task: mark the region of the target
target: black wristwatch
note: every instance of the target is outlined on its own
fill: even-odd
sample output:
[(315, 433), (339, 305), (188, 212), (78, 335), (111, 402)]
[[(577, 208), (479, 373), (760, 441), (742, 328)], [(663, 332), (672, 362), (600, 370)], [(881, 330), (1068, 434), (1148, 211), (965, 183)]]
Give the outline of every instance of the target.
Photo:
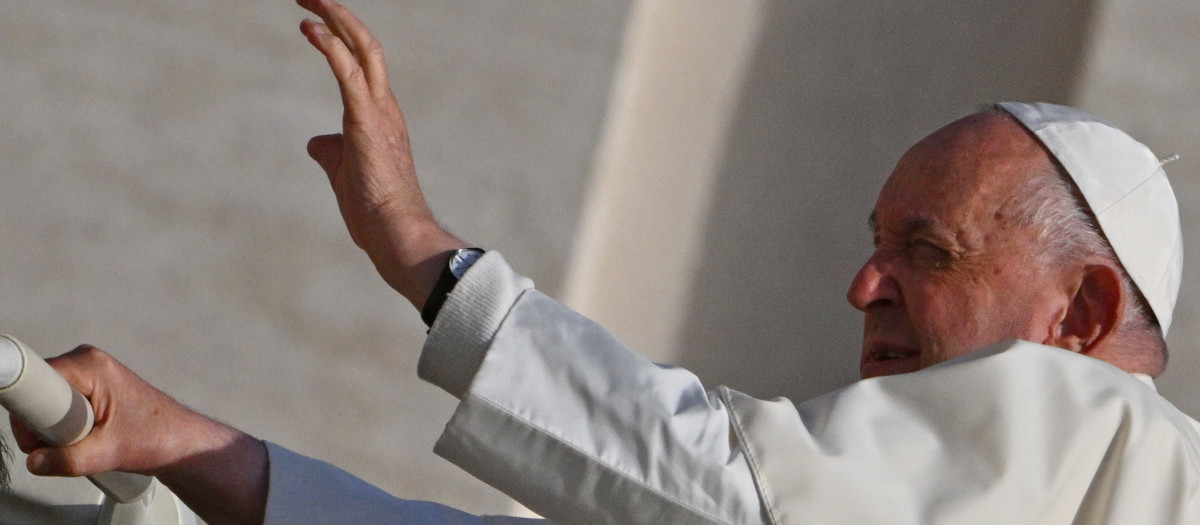
[(434, 287), (422, 308), (421, 317), (427, 326), (432, 326), (448, 295), (469, 268), (484, 254), (484, 250), (477, 248), (463, 248), (453, 252), (446, 266), (442, 271)]

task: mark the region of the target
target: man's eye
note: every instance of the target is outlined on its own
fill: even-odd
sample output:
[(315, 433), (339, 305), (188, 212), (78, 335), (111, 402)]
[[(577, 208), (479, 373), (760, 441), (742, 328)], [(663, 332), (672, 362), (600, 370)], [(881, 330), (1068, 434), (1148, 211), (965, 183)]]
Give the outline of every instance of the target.
[(915, 240), (910, 244), (909, 249), (910, 255), (914, 262), (926, 266), (938, 268), (947, 266), (951, 262), (952, 257), (950, 252), (936, 245), (924, 240)]

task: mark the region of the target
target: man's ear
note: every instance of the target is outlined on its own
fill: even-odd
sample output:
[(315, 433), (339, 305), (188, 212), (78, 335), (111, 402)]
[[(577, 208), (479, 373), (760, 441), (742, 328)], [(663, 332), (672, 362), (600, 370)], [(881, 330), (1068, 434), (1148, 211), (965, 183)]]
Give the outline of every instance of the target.
[(1099, 264), (1086, 266), (1064, 316), (1059, 325), (1055, 345), (1073, 351), (1087, 354), (1099, 345), (1106, 337), (1114, 332), (1121, 321), (1127, 299), (1119, 271), (1111, 266)]

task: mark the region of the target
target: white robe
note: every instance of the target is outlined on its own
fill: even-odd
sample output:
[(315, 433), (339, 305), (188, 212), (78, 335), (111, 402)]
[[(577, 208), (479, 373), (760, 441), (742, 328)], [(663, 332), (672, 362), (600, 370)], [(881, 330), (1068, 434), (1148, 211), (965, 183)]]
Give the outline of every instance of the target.
[[(463, 399), (435, 448), (437, 453), (558, 523), (665, 524), (729, 523), (1050, 524), (1200, 523), (1200, 437), (1197, 424), (1158, 395), (1150, 383), (1094, 359), (1026, 342), (1006, 342), (917, 373), (868, 380), (796, 406), (784, 399), (763, 402), (724, 388), (707, 391), (685, 370), (653, 364), (631, 352), (602, 329), (532, 289), (531, 282), (512, 273), (498, 253), (483, 257), (453, 291), (432, 330), (420, 363), (420, 375)], [(365, 509), (355, 523), (404, 523), (393, 510), (408, 503), (332, 473), (328, 484), (322, 481), (322, 465), (273, 449), (268, 524), (289, 522), (272, 516), (304, 516), (343, 503)], [(474, 523), (469, 516), (452, 514), (445, 523)], [(294, 479), (303, 472), (304, 487), (298, 490)]]

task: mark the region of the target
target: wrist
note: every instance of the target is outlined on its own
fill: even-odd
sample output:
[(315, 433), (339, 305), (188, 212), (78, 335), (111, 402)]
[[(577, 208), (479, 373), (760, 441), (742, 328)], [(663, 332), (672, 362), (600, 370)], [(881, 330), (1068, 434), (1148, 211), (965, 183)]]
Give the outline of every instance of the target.
[(166, 433), (159, 441), (162, 445), (158, 465), (145, 473), (157, 477), (165, 483), (198, 479), (217, 462), (212, 461), (225, 455), (235, 457), (245, 456), (247, 451), (253, 449), (247, 445), (253, 439), (241, 431), (181, 406), (187, 413), (174, 419)]
[(433, 290), (427, 296), (427, 300), (421, 308), (421, 318), (427, 326), (432, 327), (450, 293), (457, 286), (458, 282), (484, 253), (481, 248), (463, 248), (452, 251), (446, 264), (442, 268)]
[(389, 285), (407, 299), (418, 311), (422, 310), (429, 295), (433, 291), (440, 276), (454, 251), (469, 246), (436, 224), (408, 228), (404, 233), (394, 235), (384, 247), (369, 252), (373, 263), (381, 276)]

